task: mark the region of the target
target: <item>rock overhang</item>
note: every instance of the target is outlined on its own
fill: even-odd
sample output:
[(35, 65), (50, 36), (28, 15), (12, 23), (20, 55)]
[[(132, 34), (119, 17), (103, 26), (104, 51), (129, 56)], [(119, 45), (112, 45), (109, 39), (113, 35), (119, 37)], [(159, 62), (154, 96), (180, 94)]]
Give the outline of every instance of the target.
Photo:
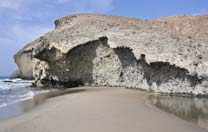
[[(127, 18), (123, 18), (110, 16), (100, 15), (94, 15), (87, 14), (81, 15), (72, 16), (73, 20), (69, 16), (56, 21), (63, 24), (57, 25), (55, 30), (50, 32), (36, 40), (31, 43), (18, 53), (20, 57), (24, 53), (29, 53), (35, 49), (39, 46), (41, 47), (42, 43), (45, 43), (48, 47), (58, 49), (62, 54), (66, 54), (72, 49), (91, 41), (96, 40), (103, 36), (107, 36), (108, 40), (108, 44), (110, 48), (129, 47), (132, 51), (135, 57), (139, 59), (141, 54), (145, 54), (148, 64), (156, 62), (167, 62), (171, 65), (175, 65), (178, 67), (186, 69), (189, 73), (193, 75), (196, 73), (201, 77), (201, 75), (208, 75), (207, 65), (208, 56), (206, 52), (207, 48), (206, 43), (208, 42), (206, 38), (200, 38), (206, 34), (200, 30), (200, 36), (190, 36), (189, 34), (178, 36), (181, 33), (174, 28), (181, 28), (181, 22), (174, 22), (174, 24), (168, 25), (173, 20), (164, 20), (168, 23), (156, 20), (155, 22), (149, 21), (144, 21)], [(203, 18), (193, 17), (192, 19), (184, 17), (182, 21), (186, 20), (195, 21)], [(193, 30), (198, 29), (198, 27), (194, 27)], [(203, 21), (201, 25), (204, 25)], [(81, 20), (86, 20), (84, 21), (79, 21)], [(76, 23), (78, 21), (80, 22)]]

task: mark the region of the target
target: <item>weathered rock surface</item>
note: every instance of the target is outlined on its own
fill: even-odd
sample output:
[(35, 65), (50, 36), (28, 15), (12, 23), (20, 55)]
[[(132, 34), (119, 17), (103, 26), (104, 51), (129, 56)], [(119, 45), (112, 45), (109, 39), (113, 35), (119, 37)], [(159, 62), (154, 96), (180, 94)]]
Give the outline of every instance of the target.
[(15, 55), (15, 59), (23, 77), (36, 78), (36, 86), (59, 85), (67, 87), (81, 85), (94, 85), (117, 86), (121, 86), (151, 90), (158, 92), (175, 93), (202, 94), (208, 94), (208, 88), (207, 78), (208, 72), (208, 44), (208, 16), (185, 16), (165, 18), (157, 20), (146, 21), (122, 17), (107, 16), (103, 15), (81, 14), (80, 15), (68, 16), (55, 21), (56, 28), (52, 31), (32, 42), (25, 47)]

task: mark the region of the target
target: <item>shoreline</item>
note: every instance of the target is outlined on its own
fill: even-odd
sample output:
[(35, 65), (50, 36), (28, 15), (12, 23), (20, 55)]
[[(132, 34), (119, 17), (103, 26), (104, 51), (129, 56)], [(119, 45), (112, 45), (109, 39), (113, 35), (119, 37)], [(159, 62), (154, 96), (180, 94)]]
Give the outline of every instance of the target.
[[(45, 102), (48, 99), (59, 96), (70, 93), (76, 92), (80, 91), (75, 88), (71, 88), (67, 89), (43, 89), (45, 90), (39, 89), (33, 89), (33, 91), (35, 94), (33, 97), (9, 104), (0, 108), (0, 123), (10, 119), (15, 118), (19, 116), (21, 116), (28, 112), (29, 112)], [(35, 92), (38, 91), (37, 93)]]
[[(44, 95), (39, 96), (35, 97), (41, 102), (38, 102), (42, 104), (36, 106), (35, 108), (28, 112), (20, 116), (9, 119), (4, 121), (0, 121), (0, 132), (11, 131), (16, 132), (29, 131), (33, 132), (37, 131), (44, 132), (51, 131), (49, 132), (62, 131), (64, 132), (69, 130), (74, 131), (103, 131), (106, 129), (108, 129), (104, 131), (134, 131), (142, 130), (143, 132), (148, 131), (165, 131), (169, 130), (175, 132), (179, 131), (190, 132), (205, 132), (206, 130), (186, 121), (183, 120), (171, 114), (169, 114), (155, 107), (146, 101), (146, 93), (142, 91), (137, 90), (133, 90), (122, 88), (106, 88), (84, 87), (79, 88), (75, 88), (64, 90), (52, 90)], [(165, 126), (164, 123), (168, 123)]]

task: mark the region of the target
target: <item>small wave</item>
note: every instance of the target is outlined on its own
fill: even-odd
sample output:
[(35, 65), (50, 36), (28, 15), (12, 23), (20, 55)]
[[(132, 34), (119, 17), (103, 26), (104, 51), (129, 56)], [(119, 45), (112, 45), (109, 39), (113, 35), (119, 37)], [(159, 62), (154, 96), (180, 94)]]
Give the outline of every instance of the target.
[(33, 99), (34, 96), (31, 97), (30, 95), (29, 97), (27, 97), (16, 100), (6, 103), (4, 103), (0, 104), (0, 108), (8, 107), (9, 106), (20, 102), (28, 100)]
[(3, 104), (0, 104), (0, 108), (6, 107), (9, 106), (5, 103), (1, 103)]
[(33, 81), (24, 80), (20, 79), (0, 79), (0, 90), (7, 90), (8, 88), (8, 90), (12, 89), (16, 89), (24, 87), (28, 87), (32, 85)]
[(6, 78), (8, 79), (0, 79), (0, 82), (11, 83), (33, 83), (33, 80), (25, 80), (18, 78), (14, 79), (10, 79)]
[(34, 92), (31, 91), (27, 93), (19, 96), (19, 98), (21, 98), (34, 97), (35, 96)]
[(30, 86), (31, 86), (33, 81), (24, 80), (20, 79), (0, 79), (0, 108), (10, 105), (11, 105), (18, 102), (30, 99), (34, 97), (34, 93), (35, 92), (31, 91)]

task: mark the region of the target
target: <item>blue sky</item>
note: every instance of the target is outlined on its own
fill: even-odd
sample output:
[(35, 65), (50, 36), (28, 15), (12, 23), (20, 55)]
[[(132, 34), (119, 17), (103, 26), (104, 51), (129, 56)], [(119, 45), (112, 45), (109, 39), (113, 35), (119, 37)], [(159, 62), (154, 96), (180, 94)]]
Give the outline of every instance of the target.
[(165, 16), (184, 15), (204, 15), (208, 14), (208, 0), (0, 0), (0, 76), (5, 76), (10, 75), (12, 71), (16, 70), (16, 66), (13, 60), (13, 55), (28, 42), (34, 39), (48, 31), (54, 29), (53, 21), (58, 18), (71, 14), (76, 13), (100, 13), (107, 14), (140, 18), (145, 19), (152, 19), (161, 17)]

